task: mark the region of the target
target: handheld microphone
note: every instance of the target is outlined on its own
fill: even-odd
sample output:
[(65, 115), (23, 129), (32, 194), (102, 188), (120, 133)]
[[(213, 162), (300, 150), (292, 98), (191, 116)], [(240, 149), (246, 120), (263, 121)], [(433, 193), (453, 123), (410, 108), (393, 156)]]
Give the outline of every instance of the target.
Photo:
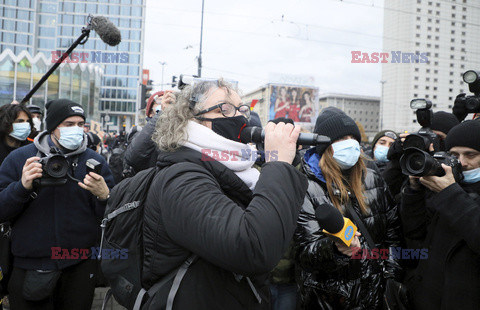
[(121, 34), (118, 28), (110, 21), (106, 17), (102, 16), (95, 16), (91, 18), (91, 26), (93, 30), (97, 33), (102, 41), (111, 46), (117, 46), (121, 41)]
[(315, 213), (316, 218), (320, 225), (320, 226), (324, 228), (322, 231), (335, 241), (344, 244), (349, 247), (357, 230), (357, 228), (350, 219), (343, 217), (341, 213), (333, 206), (329, 204), (322, 204), (316, 208)]
[[(248, 143), (252, 142), (257, 143), (263, 143), (265, 136), (265, 132), (262, 128), (258, 127), (245, 127), (240, 134), (240, 138), (242, 143)], [(329, 137), (320, 135), (313, 133), (300, 133), (297, 142), (298, 145), (310, 145), (315, 146), (321, 144), (330, 144), (331, 141)]]

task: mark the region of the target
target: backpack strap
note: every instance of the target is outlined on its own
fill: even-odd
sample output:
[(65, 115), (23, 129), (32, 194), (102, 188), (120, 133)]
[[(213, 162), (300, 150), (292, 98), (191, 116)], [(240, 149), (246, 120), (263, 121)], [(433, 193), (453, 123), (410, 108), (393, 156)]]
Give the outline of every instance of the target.
[[(168, 295), (167, 301), (166, 310), (172, 310), (174, 300), (176, 293), (177, 293), (182, 280), (186, 273), (189, 267), (198, 257), (197, 255), (193, 254), (187, 258), (187, 259), (180, 267), (177, 272), (173, 282), (172, 286)], [(150, 289), (149, 291), (149, 296), (153, 296), (154, 295), (150, 295)]]
[(154, 296), (162, 287), (172, 279), (173, 279), (173, 283), (168, 295), (167, 302), (166, 310), (172, 310), (174, 298), (178, 290), (182, 280), (191, 264), (197, 260), (198, 256), (194, 254), (192, 254), (184, 261), (180, 267), (172, 271), (165, 276), (158, 282), (153, 285), (148, 291), (142, 288), (138, 294), (134, 305), (133, 310), (140, 310), (145, 293), (150, 297)]

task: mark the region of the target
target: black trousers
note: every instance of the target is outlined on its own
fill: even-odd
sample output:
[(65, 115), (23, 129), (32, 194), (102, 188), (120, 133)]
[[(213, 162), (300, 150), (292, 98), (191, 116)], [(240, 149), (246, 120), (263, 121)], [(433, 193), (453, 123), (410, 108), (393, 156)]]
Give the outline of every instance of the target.
[(62, 270), (62, 275), (58, 281), (53, 295), (42, 301), (34, 302), (26, 300), (22, 295), (22, 291), (25, 275), (25, 270), (15, 267), (13, 268), (11, 277), (8, 285), (10, 306), (12, 310), (61, 310), (65, 309), (72, 310), (90, 310), (92, 305), (97, 275), (97, 267), (98, 261), (94, 259), (88, 259), (78, 264)]

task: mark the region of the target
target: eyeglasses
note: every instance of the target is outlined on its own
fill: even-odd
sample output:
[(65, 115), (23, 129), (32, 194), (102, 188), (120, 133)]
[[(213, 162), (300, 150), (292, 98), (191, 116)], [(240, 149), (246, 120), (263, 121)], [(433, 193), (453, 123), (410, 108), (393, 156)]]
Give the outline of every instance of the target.
[(218, 104), (207, 109), (201, 111), (194, 116), (196, 116), (207, 113), (214, 110), (218, 108), (220, 108), (222, 115), (226, 117), (231, 117), (235, 116), (237, 110), (241, 114), (248, 119), (250, 118), (250, 106), (245, 104), (237, 107), (230, 103), (224, 102), (219, 104)]

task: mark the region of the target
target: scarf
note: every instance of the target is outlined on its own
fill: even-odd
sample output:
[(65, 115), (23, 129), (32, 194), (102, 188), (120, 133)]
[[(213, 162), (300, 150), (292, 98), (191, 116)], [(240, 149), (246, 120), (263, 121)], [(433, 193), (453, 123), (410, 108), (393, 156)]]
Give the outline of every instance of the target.
[(216, 160), (231, 170), (252, 190), (254, 189), (259, 177), (260, 173), (257, 169), (253, 168), (256, 158), (257, 153), (255, 148), (249, 145), (227, 139), (217, 134), (207, 127), (191, 120), (187, 123), (187, 140), (183, 145), (187, 147), (202, 153), (202, 160)]

